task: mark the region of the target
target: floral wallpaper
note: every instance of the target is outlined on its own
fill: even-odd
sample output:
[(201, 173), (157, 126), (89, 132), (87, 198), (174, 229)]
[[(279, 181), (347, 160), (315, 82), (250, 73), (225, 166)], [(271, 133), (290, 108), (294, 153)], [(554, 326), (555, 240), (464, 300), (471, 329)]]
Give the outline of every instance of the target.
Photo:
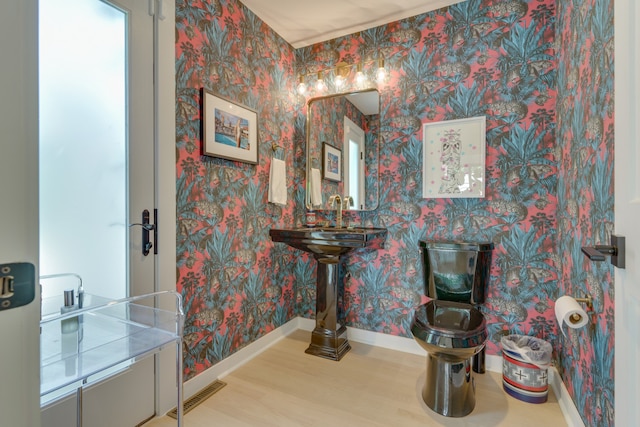
[[(308, 263), (307, 257), (272, 244), (267, 231), (272, 227), (290, 225), (293, 219), (294, 194), (288, 190), (288, 203), (284, 207), (267, 203), (267, 185), (271, 160), (275, 155), (287, 162), (287, 183), (292, 184), (300, 179), (295, 174), (297, 159), (303, 158), (303, 147), (293, 147), (294, 110), (293, 87), (294, 49), (236, 0), (176, 1), (176, 104), (177, 240), (177, 288), (184, 296), (186, 316), (185, 327), (185, 377), (190, 378), (294, 317), (294, 279), (287, 266), (292, 263)], [(259, 165), (253, 165), (203, 156), (201, 144), (201, 106), (202, 88), (256, 110), (258, 115)]]
[[(613, 300), (610, 268), (584, 262), (579, 246), (605, 241), (612, 227), (613, 197), (612, 173), (613, 13), (609, 2), (598, 0), (559, 2), (552, 0), (467, 0), (456, 5), (295, 50), (236, 0), (178, 0), (176, 13), (177, 133), (177, 287), (185, 297), (187, 315), (185, 331), (185, 374), (188, 379), (296, 316), (313, 318), (315, 309), (315, 261), (305, 253), (271, 241), (267, 233), (270, 227), (298, 226), (304, 222), (306, 101), (311, 97), (352, 90), (354, 82), (337, 91), (331, 72), (325, 74), (327, 91), (300, 96), (295, 92), (296, 76), (334, 68), (338, 62), (364, 62), (373, 82), (372, 63), (383, 56), (389, 76), (382, 84), (369, 83), (380, 91), (379, 204), (375, 211), (349, 214), (351, 220), (363, 225), (386, 227), (389, 232), (385, 250), (354, 252), (344, 263), (346, 325), (371, 331), (409, 337), (412, 313), (424, 300), (418, 241), (425, 239), (452, 239), (495, 242), (492, 272), (483, 309), (489, 326), (488, 354), (500, 354), (500, 337), (506, 333), (530, 334), (551, 342), (565, 382), (587, 425), (613, 425)], [(479, 116), (487, 117), (486, 198), (467, 199), (422, 199), (422, 123)], [(202, 87), (257, 110), (259, 119), (259, 165), (250, 165), (201, 155), (201, 91)], [(561, 338), (553, 312), (555, 298), (588, 290), (594, 297), (598, 314), (595, 331), (583, 330)], [(283, 207), (267, 203), (269, 164), (274, 155), (286, 160), (289, 203)], [(322, 212), (325, 220), (333, 220), (333, 212)], [(272, 142), (283, 148), (274, 152)]]
[[(491, 282), (488, 286), (488, 299), (483, 307), (490, 329), (489, 354), (498, 354), (500, 337), (505, 333), (531, 334), (553, 342), (557, 334), (552, 303), (558, 295), (558, 258), (555, 250), (558, 156), (555, 131), (556, 63), (553, 49), (555, 14), (554, 1), (489, 1), (469, 0), (444, 9), (363, 31), (357, 34), (296, 50), (297, 66), (312, 73), (341, 61), (348, 63), (374, 61), (382, 55), (390, 73), (389, 79), (378, 87), (381, 94), (380, 198), (377, 211), (358, 214), (364, 224), (385, 227), (389, 230), (386, 249), (381, 251), (354, 253), (346, 263), (346, 308), (349, 325), (363, 329), (410, 337), (410, 324), (415, 307), (422, 301), (423, 289), (418, 243), (421, 239), (452, 239), (495, 242)], [(422, 123), (473, 117), (487, 116), (487, 197), (482, 199), (422, 199)], [(311, 303), (301, 311), (305, 315), (313, 315)], [(297, 126), (296, 133), (303, 133), (304, 129)], [(331, 75), (327, 79), (331, 91)]]
[(581, 252), (580, 247), (598, 244), (609, 244), (609, 236), (613, 232), (614, 194), (613, 168), (614, 152), (614, 2), (606, 0), (585, 0), (570, 2), (558, 2), (558, 22), (562, 23), (557, 38), (559, 47), (557, 127), (559, 141), (563, 141), (560, 165), (558, 196), (558, 252), (561, 257), (561, 292), (567, 295), (582, 296), (588, 293), (594, 298), (593, 327), (567, 331), (567, 337), (558, 334), (559, 363), (558, 367), (580, 413), (587, 426), (614, 426), (614, 302), (613, 267), (608, 263), (590, 262)]

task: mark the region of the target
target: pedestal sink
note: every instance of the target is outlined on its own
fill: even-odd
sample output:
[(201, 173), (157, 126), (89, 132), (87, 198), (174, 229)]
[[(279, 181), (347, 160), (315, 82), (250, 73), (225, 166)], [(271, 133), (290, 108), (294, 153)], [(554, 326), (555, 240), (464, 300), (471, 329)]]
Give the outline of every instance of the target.
[(344, 324), (344, 314), (338, 315), (338, 294), (344, 291), (339, 280), (339, 264), (341, 256), (355, 249), (382, 249), (388, 230), (380, 228), (349, 228), (315, 227), (313, 228), (271, 229), (269, 234), (274, 242), (283, 242), (293, 247), (313, 254), (318, 263), (316, 284), (317, 288), (316, 297), (316, 326), (312, 333), (311, 343), (305, 352), (314, 355), (337, 361), (341, 359), (351, 348), (347, 338), (347, 330)]

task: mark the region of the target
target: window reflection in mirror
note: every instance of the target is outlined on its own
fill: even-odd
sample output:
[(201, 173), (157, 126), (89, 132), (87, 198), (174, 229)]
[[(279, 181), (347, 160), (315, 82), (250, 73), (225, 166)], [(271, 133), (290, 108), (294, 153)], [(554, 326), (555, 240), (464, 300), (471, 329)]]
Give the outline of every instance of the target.
[(352, 197), (355, 207), (362, 209), (366, 201), (365, 182), (365, 166), (364, 162), (365, 144), (365, 137), (364, 130), (346, 116), (344, 118), (344, 126), (343, 147), (345, 171), (344, 176), (344, 194)]
[[(350, 196), (354, 199), (354, 206), (345, 208), (357, 210), (374, 210), (378, 203), (378, 155), (379, 133), (379, 92), (373, 88), (365, 91), (315, 98), (308, 100), (307, 133), (307, 178), (306, 205), (307, 209), (329, 210), (328, 200), (331, 195)], [(341, 172), (339, 180), (335, 180), (335, 175), (328, 179), (322, 169), (323, 141), (341, 151)]]

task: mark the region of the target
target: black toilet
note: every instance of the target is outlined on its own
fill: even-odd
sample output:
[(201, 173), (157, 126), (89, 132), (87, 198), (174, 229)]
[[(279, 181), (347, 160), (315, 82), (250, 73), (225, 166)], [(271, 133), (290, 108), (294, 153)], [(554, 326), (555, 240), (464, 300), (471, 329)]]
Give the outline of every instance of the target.
[(414, 338), (427, 352), (427, 363), (426, 382), (422, 394), (424, 400), (428, 407), (442, 415), (452, 417), (461, 417), (469, 414), (475, 408), (475, 386), (472, 367), (472, 357), (483, 351), (487, 336), (486, 323), (483, 315), (475, 306), (484, 302), (485, 290), (490, 278), (491, 258), (494, 245), (490, 242), (482, 243), (473, 243), (449, 241), (432, 242), (420, 241), (424, 271), (425, 295), (433, 299), (416, 310), (411, 329)]

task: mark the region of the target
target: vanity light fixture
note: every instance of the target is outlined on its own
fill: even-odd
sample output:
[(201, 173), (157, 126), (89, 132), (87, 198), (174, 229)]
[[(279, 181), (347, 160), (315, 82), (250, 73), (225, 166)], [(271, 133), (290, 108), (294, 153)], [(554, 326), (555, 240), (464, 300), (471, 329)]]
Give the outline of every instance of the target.
[[(329, 74), (329, 85), (338, 90), (342, 90), (351, 79), (351, 84), (359, 89), (363, 89), (372, 85), (374, 77), (376, 83), (382, 84), (387, 80), (388, 76), (384, 58), (380, 57), (376, 59), (362, 61), (351, 64), (342, 61), (329, 68), (322, 69), (304, 74), (299, 74), (298, 79), (297, 92), (301, 95), (309, 95), (309, 87), (305, 81), (312, 81), (315, 74), (316, 78), (315, 84), (311, 83), (311, 90), (315, 89), (317, 93), (326, 91), (328, 87), (324, 77)], [(353, 80), (349, 77), (354, 66), (356, 71), (355, 76)], [(376, 64), (378, 68), (374, 68)]]

